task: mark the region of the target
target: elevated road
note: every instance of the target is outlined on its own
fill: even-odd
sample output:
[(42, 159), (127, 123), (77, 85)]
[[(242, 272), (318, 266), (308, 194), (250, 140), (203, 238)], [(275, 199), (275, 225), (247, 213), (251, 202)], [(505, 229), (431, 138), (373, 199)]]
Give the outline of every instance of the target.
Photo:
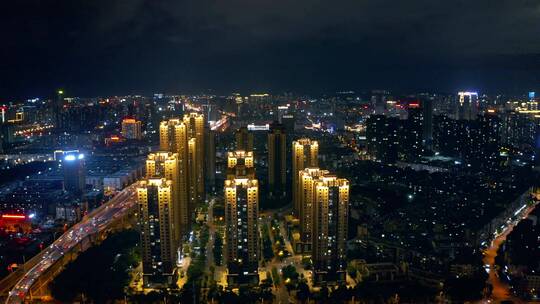
[[(37, 287), (42, 288), (38, 284), (44, 285), (49, 282), (52, 277), (43, 280), (42, 276), (51, 276), (47, 272), (54, 265), (61, 260), (77, 246), (90, 237), (106, 230), (116, 220), (126, 216), (136, 205), (136, 183), (122, 191), (109, 201), (87, 215), (78, 223), (73, 226), (44, 250), (25, 265), (26, 271), (15, 284), (9, 293), (6, 303), (11, 304), (23, 303), (32, 297), (32, 290)], [(12, 283), (2, 281), (2, 285)]]

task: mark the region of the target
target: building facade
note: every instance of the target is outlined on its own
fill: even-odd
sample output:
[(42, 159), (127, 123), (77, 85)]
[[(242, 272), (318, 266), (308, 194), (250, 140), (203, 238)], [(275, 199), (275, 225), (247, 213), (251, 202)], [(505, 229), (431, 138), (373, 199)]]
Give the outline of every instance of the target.
[(286, 195), (286, 139), (285, 128), (280, 124), (275, 123), (270, 126), (268, 137), (268, 184), (270, 197), (276, 198), (285, 197)]

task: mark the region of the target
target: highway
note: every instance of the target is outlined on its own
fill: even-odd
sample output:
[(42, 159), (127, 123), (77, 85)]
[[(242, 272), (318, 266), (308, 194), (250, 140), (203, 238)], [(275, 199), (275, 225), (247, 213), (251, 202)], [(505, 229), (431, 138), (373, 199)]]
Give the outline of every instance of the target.
[(136, 206), (136, 183), (122, 191), (110, 200), (84, 217), (81, 221), (73, 226), (60, 237), (44, 250), (41, 256), (41, 260), (37, 262), (35, 266), (31, 267), (15, 285), (9, 294), (5, 304), (23, 303), (26, 298), (31, 295), (30, 292), (31, 288), (44, 273), (53, 265), (63, 257), (65, 253), (69, 252), (83, 240), (89, 236), (105, 230), (114, 220), (123, 216)]

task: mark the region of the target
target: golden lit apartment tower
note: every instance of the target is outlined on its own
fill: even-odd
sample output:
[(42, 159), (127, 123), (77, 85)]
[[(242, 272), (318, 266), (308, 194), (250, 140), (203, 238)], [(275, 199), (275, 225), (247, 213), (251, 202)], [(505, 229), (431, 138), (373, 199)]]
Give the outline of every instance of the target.
[(307, 138), (303, 138), (292, 142), (292, 168), (293, 172), (292, 177), (292, 184), (294, 207), (294, 211), (297, 216), (299, 216), (302, 207), (298, 198), (300, 187), (299, 181), (298, 177), (299, 177), (298, 173), (304, 169), (310, 167), (318, 167), (318, 156), (319, 146), (317, 141), (313, 141)]
[(312, 244), (313, 222), (313, 215), (316, 196), (315, 186), (319, 179), (320, 178), (329, 175), (329, 171), (314, 167), (312, 168), (306, 168), (297, 173), (298, 187), (298, 202), (299, 208), (298, 213), (298, 217), (300, 224), (300, 243), (295, 244), (295, 251), (309, 254), (311, 252)]
[(205, 124), (205, 118), (203, 114), (197, 113), (184, 114), (183, 119), (184, 123), (187, 127), (189, 140), (195, 139), (193, 146), (194, 150), (194, 159), (195, 163), (193, 167), (196, 171), (192, 171), (194, 175), (194, 179), (196, 183), (194, 187), (196, 192), (196, 199), (195, 203), (198, 204), (204, 201), (205, 195)]
[(227, 179), (232, 179), (243, 176), (247, 177), (251, 179), (255, 179), (254, 159), (253, 152), (239, 151), (238, 150), (234, 152), (228, 152), (227, 167)]
[(254, 145), (254, 139), (253, 134), (246, 128), (248, 127), (242, 127), (237, 130), (235, 134), (236, 144), (236, 150), (251, 151), (253, 151)]
[(259, 239), (258, 226), (258, 217), (259, 201), (258, 182), (255, 178), (253, 163), (253, 152), (236, 151), (228, 153), (228, 159), (227, 178), (224, 186), (225, 202), (226, 246), (226, 258), (228, 270), (227, 282), (229, 286), (258, 284)]
[(171, 212), (173, 198), (172, 181), (164, 179), (148, 179), (139, 183), (137, 190), (137, 197), (139, 208), (139, 220), (141, 236), (141, 246), (143, 265), (143, 281), (146, 286), (164, 286), (173, 283), (173, 268), (176, 258), (176, 251), (173, 245), (173, 230), (172, 226), (173, 216)]
[(179, 178), (181, 183), (179, 187), (179, 192), (185, 195), (188, 202), (187, 207), (187, 221), (189, 221), (196, 207), (201, 201), (201, 189), (204, 195), (204, 175), (200, 165), (203, 164), (204, 158), (200, 156), (200, 148), (203, 144), (198, 144), (198, 138), (203, 143), (204, 138), (199, 134), (200, 128), (204, 129), (204, 120), (201, 121), (202, 115), (197, 114), (193, 115), (189, 114), (180, 119), (170, 119), (166, 121), (162, 121), (160, 125), (160, 149), (164, 151), (169, 151), (178, 154)]
[(228, 270), (228, 275), (227, 279), (229, 287), (244, 284), (258, 284), (259, 239), (258, 226), (258, 183), (256, 179), (251, 179), (244, 177), (226, 179), (224, 188), (225, 200), (226, 234), (226, 255)]
[(282, 197), (286, 196), (286, 138), (285, 129), (283, 125), (274, 122), (270, 127), (268, 135), (268, 177), (269, 193), (271, 197)]
[(161, 151), (149, 154), (146, 161), (146, 179), (157, 178), (164, 178), (172, 182), (173, 192), (173, 203), (171, 207), (171, 211), (173, 215), (174, 244), (178, 249), (181, 245), (182, 235), (188, 231), (190, 214), (189, 211), (189, 199), (187, 191), (187, 180), (183, 174), (180, 174), (179, 158), (177, 153)]
[(121, 129), (122, 136), (127, 139), (131, 139), (138, 140), (142, 139), (141, 123), (142, 122), (132, 118), (126, 118), (122, 120)]
[(349, 208), (349, 183), (346, 179), (338, 178), (332, 175), (320, 176), (315, 182), (314, 187), (313, 221), (312, 240), (312, 252), (311, 256), (314, 267), (314, 281), (318, 284), (325, 282), (344, 282), (346, 277), (346, 253), (347, 231), (347, 224)]

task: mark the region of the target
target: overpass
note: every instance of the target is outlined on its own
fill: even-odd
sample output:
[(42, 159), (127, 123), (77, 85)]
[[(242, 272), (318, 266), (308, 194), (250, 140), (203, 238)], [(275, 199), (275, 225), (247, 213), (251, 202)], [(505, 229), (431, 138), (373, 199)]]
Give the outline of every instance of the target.
[(73, 226), (44, 250), (30, 260), (19, 270), (13, 273), (0, 282), (0, 292), (7, 293), (6, 304), (25, 303), (33, 300), (50, 298), (48, 285), (61, 270), (81, 252), (104, 239), (108, 232), (116, 228), (123, 228), (126, 224), (125, 219), (131, 215), (136, 209), (136, 183), (123, 190), (110, 200), (84, 217), (81, 221)]

